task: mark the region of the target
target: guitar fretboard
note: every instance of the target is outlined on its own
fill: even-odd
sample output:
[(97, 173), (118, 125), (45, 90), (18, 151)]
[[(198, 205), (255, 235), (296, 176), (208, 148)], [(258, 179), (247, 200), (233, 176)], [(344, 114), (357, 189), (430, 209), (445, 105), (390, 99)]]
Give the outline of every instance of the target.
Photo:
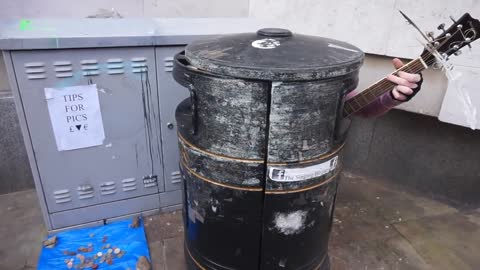
[[(392, 90), (396, 84), (392, 83), (388, 79), (384, 78), (370, 86), (355, 96), (351, 98), (345, 102), (343, 112), (343, 116), (346, 117), (360, 110), (372, 102), (385, 93)], [(392, 73), (393, 75), (397, 75), (399, 71), (404, 71), (410, 73), (417, 73), (425, 69), (426, 69), (425, 63), (422, 57), (416, 59), (411, 61), (403, 66)]]

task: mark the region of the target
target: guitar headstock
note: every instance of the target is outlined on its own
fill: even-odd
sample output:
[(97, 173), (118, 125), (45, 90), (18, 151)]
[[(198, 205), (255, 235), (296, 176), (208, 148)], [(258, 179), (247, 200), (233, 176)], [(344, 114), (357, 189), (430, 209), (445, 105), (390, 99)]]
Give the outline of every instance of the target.
[(460, 55), (463, 47), (467, 46), (471, 47), (471, 43), (480, 38), (480, 21), (471, 17), (469, 13), (465, 13), (460, 19), (456, 20), (452, 19), (453, 23), (449, 28), (445, 29), (445, 24), (440, 24), (437, 29), (443, 32), (435, 38), (434, 33), (430, 32), (423, 36), (427, 39), (426, 48), (422, 54), (422, 58), (429, 67), (436, 62), (436, 57), (440, 57), (444, 60), (448, 60), (451, 55)]

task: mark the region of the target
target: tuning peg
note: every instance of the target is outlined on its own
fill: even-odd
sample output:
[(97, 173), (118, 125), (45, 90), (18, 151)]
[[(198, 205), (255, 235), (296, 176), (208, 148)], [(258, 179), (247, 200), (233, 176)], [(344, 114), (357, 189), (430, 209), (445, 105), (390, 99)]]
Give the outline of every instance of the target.
[(437, 29), (443, 31), (445, 34), (445, 23), (441, 23), (443, 24), (438, 25)]
[(434, 32), (432, 31), (430, 31), (426, 33), (427, 37), (428, 37), (432, 40), (436, 39), (434, 37)]
[(455, 19), (451, 16), (450, 15), (450, 19), (455, 23), (457, 23)]
[(459, 50), (455, 52), (454, 55), (458, 56), (462, 54), (462, 51)]

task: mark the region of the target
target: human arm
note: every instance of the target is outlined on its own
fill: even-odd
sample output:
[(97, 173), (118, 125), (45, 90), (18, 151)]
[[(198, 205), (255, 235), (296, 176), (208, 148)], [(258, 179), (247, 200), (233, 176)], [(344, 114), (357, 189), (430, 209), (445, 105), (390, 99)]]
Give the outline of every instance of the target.
[[(386, 78), (397, 85), (392, 90), (385, 93), (371, 103), (355, 113), (355, 115), (365, 117), (373, 117), (382, 115), (396, 106), (413, 98), (420, 89), (423, 81), (421, 74), (414, 74), (401, 71), (397, 75), (390, 75)], [(405, 64), (399, 59), (395, 58), (393, 61), (393, 65), (397, 70)], [(352, 91), (347, 95), (346, 99), (349, 99), (359, 93)]]

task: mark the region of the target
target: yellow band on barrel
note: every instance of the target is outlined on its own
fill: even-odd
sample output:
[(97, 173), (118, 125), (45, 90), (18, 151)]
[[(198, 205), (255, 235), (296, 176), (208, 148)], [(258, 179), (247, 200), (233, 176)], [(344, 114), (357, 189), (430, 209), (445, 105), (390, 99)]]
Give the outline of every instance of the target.
[[(189, 256), (196, 265), (198, 267), (202, 270), (208, 270), (203, 266), (194, 258), (189, 249), (187, 244), (185, 243), (184, 242), (185, 248)], [(325, 254), (324, 256), (321, 260), (319, 264), (312, 270), (318, 270), (323, 264), (327, 256)]]
[[(200, 148), (187, 141), (180, 133), (177, 133), (180, 141), (185, 144), (190, 148), (206, 155), (212, 156), (229, 160), (232, 160), (244, 163), (256, 163), (261, 164), (265, 162), (263, 159), (248, 159), (232, 157), (224, 155), (214, 153)], [(343, 143), (337, 148), (333, 151), (321, 156), (317, 157), (313, 159), (300, 161), (290, 162), (268, 162), (267, 165), (282, 165), (284, 166), (296, 164), (304, 164), (313, 163), (323, 159), (325, 159), (337, 153), (344, 147), (345, 143)]]
[[(197, 173), (190, 168), (188, 166), (182, 158), (180, 162), (182, 167), (186, 169), (189, 173), (202, 180), (211, 184), (237, 190), (248, 191), (252, 191), (259, 192), (263, 191), (263, 188), (241, 187), (231, 185), (223, 183), (218, 182), (214, 180), (209, 179)], [(300, 192), (310, 190), (321, 186), (329, 183), (338, 176), (342, 168), (339, 168), (335, 173), (335, 174), (323, 181), (319, 183), (302, 188), (298, 189), (284, 190), (265, 190), (265, 194), (283, 194)]]
[(177, 133), (180, 141), (187, 145), (191, 148), (206, 155), (223, 158), (225, 159), (234, 160), (239, 162), (248, 163), (264, 163), (264, 159), (247, 159), (231, 157), (214, 153), (206, 150), (201, 149), (198, 147), (189, 142), (179, 133)]
[(182, 166), (183, 167), (187, 170), (193, 175), (198, 178), (209, 183), (227, 188), (245, 191), (254, 191), (258, 192), (259, 191), (263, 191), (263, 188), (257, 188), (241, 187), (230, 185), (218, 182), (207, 178), (195, 172), (185, 164), (185, 162), (182, 158), (181, 162)]
[(325, 159), (331, 156), (336, 154), (344, 147), (345, 143), (342, 144), (332, 152), (330, 152), (321, 156), (317, 157), (313, 159), (300, 161), (290, 162), (268, 162), (267, 165), (275, 165), (286, 166), (291, 165), (304, 164), (313, 163), (323, 159)]
[(186, 249), (189, 256), (198, 267), (202, 270), (208, 270), (205, 268), (201, 265), (200, 264), (192, 255), (189, 249), (187, 244), (185, 243), (184, 242), (185, 248)]

